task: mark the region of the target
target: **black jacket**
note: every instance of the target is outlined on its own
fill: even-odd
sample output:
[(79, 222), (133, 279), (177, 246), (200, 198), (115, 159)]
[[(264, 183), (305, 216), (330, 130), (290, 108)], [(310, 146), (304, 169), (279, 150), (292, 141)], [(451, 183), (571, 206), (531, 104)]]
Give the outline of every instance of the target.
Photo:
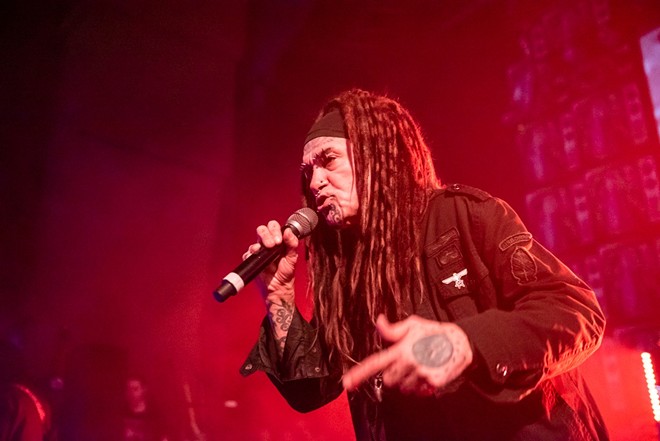
[[(550, 252), (534, 241), (515, 212), (504, 202), (474, 188), (454, 185), (437, 192), (426, 211), (423, 227), (426, 231), (423, 252), (429, 299), (412, 299), (406, 310), (430, 319), (455, 322), (466, 332), (474, 349), (476, 364), (456, 384), (452, 391), (435, 398), (404, 396), (395, 391), (384, 390), (380, 402), (372, 383), (348, 394), (357, 440), (492, 440), (579, 441), (608, 439), (606, 430), (594, 402), (576, 367), (597, 349), (603, 336), (605, 321), (593, 292)], [(302, 412), (310, 411), (336, 398), (341, 392), (341, 367), (327, 363), (325, 349), (315, 326), (306, 322), (297, 311), (288, 334), (283, 358), (279, 360), (267, 318), (262, 324), (260, 338), (241, 370), (245, 376), (257, 370), (265, 371), (292, 407)]]

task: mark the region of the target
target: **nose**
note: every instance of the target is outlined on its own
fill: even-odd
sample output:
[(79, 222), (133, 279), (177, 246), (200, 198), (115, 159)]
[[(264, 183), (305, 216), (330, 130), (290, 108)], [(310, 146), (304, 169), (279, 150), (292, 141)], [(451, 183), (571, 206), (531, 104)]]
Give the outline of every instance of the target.
[(328, 184), (327, 179), (327, 172), (325, 169), (318, 167), (313, 167), (312, 176), (310, 182), (309, 187), (313, 194), (317, 194)]

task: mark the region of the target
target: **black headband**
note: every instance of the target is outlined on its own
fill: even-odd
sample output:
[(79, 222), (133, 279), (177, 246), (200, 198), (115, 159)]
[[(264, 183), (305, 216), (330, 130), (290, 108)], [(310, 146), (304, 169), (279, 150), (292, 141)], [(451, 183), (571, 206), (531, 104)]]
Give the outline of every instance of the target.
[(333, 137), (348, 138), (345, 128), (344, 122), (339, 110), (340, 109), (334, 109), (327, 113), (312, 125), (305, 139), (304, 145), (313, 139), (325, 136)]

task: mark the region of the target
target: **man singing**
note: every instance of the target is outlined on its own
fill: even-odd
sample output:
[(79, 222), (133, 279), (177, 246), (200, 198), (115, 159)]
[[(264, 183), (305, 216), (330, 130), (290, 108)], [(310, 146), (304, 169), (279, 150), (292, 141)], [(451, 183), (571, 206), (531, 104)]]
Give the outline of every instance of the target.
[(361, 90), (348, 90), (327, 103), (307, 135), (302, 154), (302, 177), (305, 205), (319, 212), (320, 223), (307, 241), (309, 288), (315, 302), (312, 323), (306, 322), (294, 305), (294, 273), (300, 240), (273, 220), (256, 228), (260, 241), (250, 246), (244, 258), (262, 248), (284, 243), (287, 252), (261, 275), (267, 312), (258, 341), (241, 370), (244, 375), (264, 370), (292, 407), (304, 413), (330, 402), (346, 388), (357, 440), (501, 440), (568, 441), (605, 440), (609, 438), (596, 406), (576, 368), (599, 347), (606, 322), (593, 292), (551, 253), (537, 243), (508, 204), (480, 190), (460, 185), (444, 186), (437, 180), (430, 153), (413, 118), (397, 101)]

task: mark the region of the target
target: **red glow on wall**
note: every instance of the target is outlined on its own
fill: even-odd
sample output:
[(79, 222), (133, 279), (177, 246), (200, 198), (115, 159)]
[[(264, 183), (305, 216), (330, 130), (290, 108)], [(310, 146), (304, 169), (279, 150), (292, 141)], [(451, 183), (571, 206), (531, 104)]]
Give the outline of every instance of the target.
[(656, 422), (660, 422), (660, 401), (658, 389), (659, 387), (657, 383), (654, 366), (651, 354), (647, 352), (643, 352), (641, 355), (643, 370), (646, 381), (653, 416)]

